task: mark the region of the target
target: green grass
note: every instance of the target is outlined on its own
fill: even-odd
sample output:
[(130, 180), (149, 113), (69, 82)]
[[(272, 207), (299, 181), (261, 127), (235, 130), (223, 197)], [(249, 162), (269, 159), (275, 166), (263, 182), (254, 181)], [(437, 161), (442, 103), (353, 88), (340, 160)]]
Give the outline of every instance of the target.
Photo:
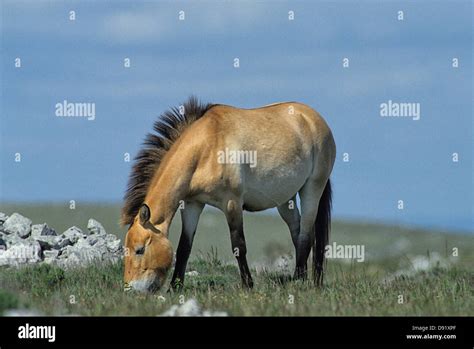
[[(188, 270), (198, 271), (199, 276), (187, 277), (182, 291), (168, 294), (165, 290), (153, 296), (122, 292), (122, 264), (94, 265), (84, 269), (65, 271), (49, 266), (35, 266), (18, 269), (0, 268), (0, 313), (11, 308), (29, 308), (48, 315), (158, 315), (183, 299), (195, 298), (205, 310), (227, 311), (230, 315), (299, 315), (474, 315), (474, 236), (447, 234), (397, 227), (349, 222), (334, 222), (331, 240), (341, 244), (365, 244), (366, 261), (362, 263), (329, 260), (324, 288), (315, 288), (311, 282), (292, 281), (287, 272), (262, 271), (262, 265), (267, 265), (282, 254), (294, 254), (287, 229), (279, 217), (259, 214), (248, 214), (245, 218), (246, 235), (255, 288), (250, 291), (241, 288), (239, 273), (231, 253), (229, 237), (224, 218), (215, 212), (209, 210), (202, 216)], [(102, 222), (108, 231), (123, 237), (124, 231), (117, 226), (118, 206), (79, 205), (75, 212), (57, 205), (36, 207), (18, 207), (2, 205), (0, 210), (8, 214), (17, 211), (33, 219), (34, 223), (45, 222), (60, 231), (74, 224), (84, 229), (88, 218), (93, 217)], [(427, 256), (435, 253), (450, 263), (447, 267), (439, 266), (426, 271), (393, 278), (388, 283), (387, 278), (402, 269), (410, 269), (413, 256)], [(170, 234), (174, 247), (179, 236), (180, 223), (178, 215)], [(457, 248), (460, 256), (452, 257), (452, 248)], [(403, 304), (398, 303), (400, 294), (405, 298)], [(159, 295), (163, 295), (165, 300), (160, 300)]]
[[(18, 270), (3, 271), (0, 276), (4, 289), (0, 293), (0, 311), (20, 305), (48, 315), (159, 315), (182, 299), (195, 298), (205, 309), (226, 311), (231, 315), (261, 315), (265, 316), (288, 315), (472, 315), (474, 308), (474, 278), (472, 272), (462, 268), (438, 269), (412, 277), (401, 277), (388, 284), (382, 283), (377, 273), (369, 273), (370, 265), (360, 268), (343, 267), (339, 265), (330, 267), (330, 277), (323, 289), (314, 288), (311, 282), (293, 281), (282, 281), (281, 274), (263, 272), (255, 275), (256, 286), (250, 291), (240, 288), (238, 271), (236, 266), (217, 264), (207, 260), (197, 259), (190, 264), (191, 269), (200, 272), (198, 276), (188, 277), (183, 289), (176, 293), (161, 292), (166, 299), (162, 301), (156, 295), (143, 295), (122, 292), (122, 265), (92, 266), (85, 269), (66, 272), (50, 266), (29, 267)], [(398, 303), (399, 295), (403, 295), (406, 300), (402, 305)]]

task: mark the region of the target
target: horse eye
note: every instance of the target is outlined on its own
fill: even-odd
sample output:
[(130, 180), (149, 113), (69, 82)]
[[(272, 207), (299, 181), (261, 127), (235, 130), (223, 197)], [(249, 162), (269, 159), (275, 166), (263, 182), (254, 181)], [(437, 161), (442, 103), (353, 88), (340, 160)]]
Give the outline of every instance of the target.
[(144, 245), (143, 247), (139, 247), (141, 248), (136, 249), (135, 254), (138, 255), (143, 255), (145, 250), (145, 249)]

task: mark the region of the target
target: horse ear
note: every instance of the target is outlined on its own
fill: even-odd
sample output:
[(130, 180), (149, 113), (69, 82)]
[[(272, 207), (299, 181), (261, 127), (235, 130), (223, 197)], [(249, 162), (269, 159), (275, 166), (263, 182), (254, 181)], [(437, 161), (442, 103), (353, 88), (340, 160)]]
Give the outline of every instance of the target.
[(139, 214), (140, 224), (143, 225), (145, 225), (149, 220), (151, 215), (149, 206), (145, 204), (144, 204), (140, 207)]

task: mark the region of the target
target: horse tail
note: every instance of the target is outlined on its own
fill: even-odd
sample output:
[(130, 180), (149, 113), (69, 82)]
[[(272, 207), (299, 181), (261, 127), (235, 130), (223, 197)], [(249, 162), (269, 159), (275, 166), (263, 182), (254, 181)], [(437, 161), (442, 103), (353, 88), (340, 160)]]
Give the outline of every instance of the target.
[(319, 286), (323, 285), (325, 254), (325, 250), (326, 246), (329, 242), (329, 235), (331, 222), (332, 192), (330, 179), (328, 179), (324, 190), (319, 202), (318, 210), (316, 220), (314, 225), (315, 237), (313, 247), (313, 275), (315, 284)]

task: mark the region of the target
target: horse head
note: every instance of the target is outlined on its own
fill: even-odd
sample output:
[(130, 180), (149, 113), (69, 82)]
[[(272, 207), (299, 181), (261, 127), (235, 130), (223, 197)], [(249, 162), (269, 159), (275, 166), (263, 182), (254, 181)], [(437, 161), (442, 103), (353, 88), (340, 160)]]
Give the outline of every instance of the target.
[(124, 273), (125, 291), (134, 290), (142, 292), (154, 292), (161, 288), (166, 280), (167, 274), (172, 265), (173, 257), (173, 253), (171, 244), (166, 235), (155, 227), (150, 221), (150, 208), (145, 204), (143, 204), (133, 222), (130, 226), (126, 236), (125, 243), (126, 250), (125, 257), (125, 266)]

